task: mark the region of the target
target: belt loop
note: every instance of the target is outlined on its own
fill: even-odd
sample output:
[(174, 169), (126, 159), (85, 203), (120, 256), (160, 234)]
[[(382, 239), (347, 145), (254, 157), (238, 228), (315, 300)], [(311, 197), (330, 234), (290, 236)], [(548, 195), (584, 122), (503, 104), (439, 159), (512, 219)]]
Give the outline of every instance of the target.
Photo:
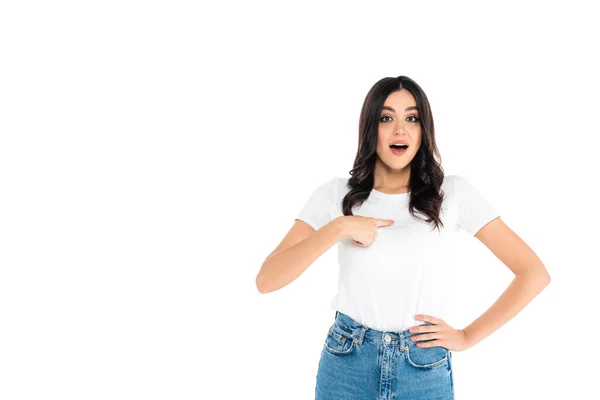
[(359, 339), (359, 344), (363, 345), (363, 341), (364, 339), (365, 333), (368, 328), (366, 325), (362, 325), (362, 326)]

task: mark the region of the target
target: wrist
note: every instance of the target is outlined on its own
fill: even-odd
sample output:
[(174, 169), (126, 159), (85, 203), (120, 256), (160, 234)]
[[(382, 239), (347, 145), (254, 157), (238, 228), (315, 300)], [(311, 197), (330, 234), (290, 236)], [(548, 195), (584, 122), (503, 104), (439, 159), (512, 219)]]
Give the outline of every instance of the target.
[(466, 329), (467, 328), (464, 328), (460, 330), (463, 335), (465, 341), (467, 345), (467, 348), (471, 348), (475, 343), (473, 343), (472, 339), (469, 335)]
[(338, 234), (339, 239), (348, 237), (346, 221), (347, 223), (347, 216), (341, 215), (343, 216), (336, 217), (334, 220), (335, 224)]

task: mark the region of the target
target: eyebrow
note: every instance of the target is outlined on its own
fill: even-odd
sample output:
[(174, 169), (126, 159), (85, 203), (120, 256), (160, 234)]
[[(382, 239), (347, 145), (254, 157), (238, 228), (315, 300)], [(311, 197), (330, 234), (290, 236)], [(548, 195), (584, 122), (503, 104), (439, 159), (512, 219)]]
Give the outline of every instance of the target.
[[(382, 108), (382, 110), (388, 110), (395, 113), (396, 112), (395, 109), (389, 106), (385, 106), (385, 104)], [(412, 110), (417, 110), (418, 112), (418, 107), (416, 106), (410, 106), (405, 109), (405, 112)]]

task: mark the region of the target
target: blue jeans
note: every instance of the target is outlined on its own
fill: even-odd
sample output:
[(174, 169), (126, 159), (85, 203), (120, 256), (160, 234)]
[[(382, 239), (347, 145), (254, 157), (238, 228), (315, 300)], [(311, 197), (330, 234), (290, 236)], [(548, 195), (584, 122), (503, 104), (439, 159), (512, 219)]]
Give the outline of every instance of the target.
[(356, 321), (347, 315), (336, 310), (335, 319), (326, 336), (318, 367), (315, 392), (316, 400), (401, 400), (454, 400), (454, 385), (452, 371), (452, 354), (449, 349), (439, 346), (424, 348), (417, 347), (410, 337), (419, 333), (383, 331), (372, 329)]

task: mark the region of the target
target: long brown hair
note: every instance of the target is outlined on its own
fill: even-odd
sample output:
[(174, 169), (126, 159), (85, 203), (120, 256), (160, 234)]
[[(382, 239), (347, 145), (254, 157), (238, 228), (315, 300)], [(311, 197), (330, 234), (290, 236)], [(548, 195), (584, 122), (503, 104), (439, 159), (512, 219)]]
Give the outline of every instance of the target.
[(344, 215), (353, 215), (352, 208), (363, 203), (368, 197), (374, 186), (374, 170), (377, 153), (378, 129), (381, 110), (387, 97), (393, 92), (404, 89), (408, 90), (414, 97), (418, 108), (420, 125), (422, 134), (421, 145), (411, 163), (411, 170), (409, 182), (410, 190), (410, 197), (409, 210), (410, 214), (418, 218), (415, 212), (420, 212), (426, 216), (425, 221), (432, 222), (433, 226), (439, 230), (443, 225), (440, 214), (444, 193), (441, 189), (444, 176), (440, 155), (436, 144), (433, 118), (429, 102), (422, 88), (414, 81), (406, 76), (387, 77), (380, 80), (370, 89), (363, 103), (359, 121), (359, 134), (358, 149), (348, 183), (350, 190), (342, 200), (342, 210)]

